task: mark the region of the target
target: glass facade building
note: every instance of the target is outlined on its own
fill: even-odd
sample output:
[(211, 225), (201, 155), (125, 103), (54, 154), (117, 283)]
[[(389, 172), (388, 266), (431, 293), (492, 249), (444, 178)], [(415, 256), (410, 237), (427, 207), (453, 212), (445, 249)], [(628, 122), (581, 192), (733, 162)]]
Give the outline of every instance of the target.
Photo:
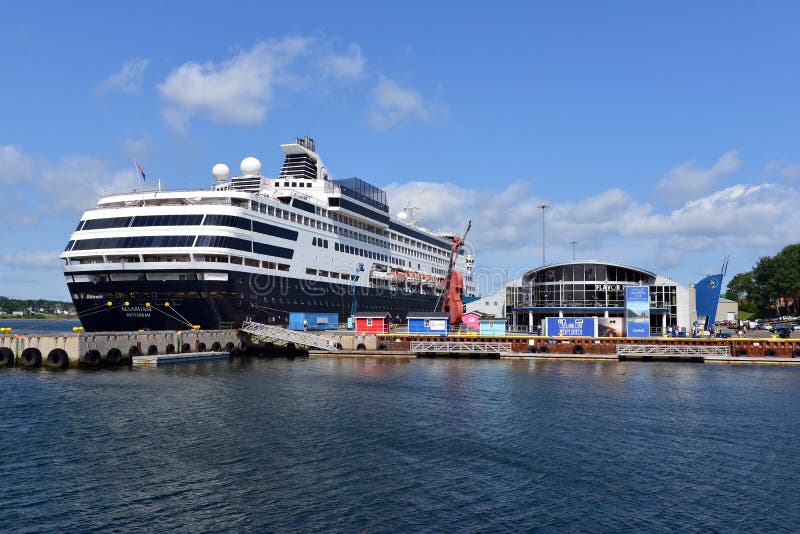
[(521, 284), (506, 287), (507, 316), (511, 318), (513, 328), (520, 330), (536, 331), (546, 317), (625, 317), (625, 286), (649, 286), (650, 301), (651, 335), (659, 335), (665, 330), (685, 321), (679, 321), (679, 295), (682, 289), (677, 283), (648, 271), (618, 264), (580, 261), (549, 265), (531, 270), (522, 277)]

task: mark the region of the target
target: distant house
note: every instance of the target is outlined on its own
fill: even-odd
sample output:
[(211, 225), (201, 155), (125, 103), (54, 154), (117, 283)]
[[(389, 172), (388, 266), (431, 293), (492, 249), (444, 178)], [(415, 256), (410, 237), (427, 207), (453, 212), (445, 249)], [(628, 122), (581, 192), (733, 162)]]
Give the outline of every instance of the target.
[(408, 333), (443, 335), (447, 335), (450, 317), (448, 313), (436, 312), (410, 312), (407, 314), (408, 328)]
[(20, 316), (20, 317), (25, 315), (25, 312), (23, 311), (13, 311), (12, 314), (14, 316)]
[(387, 312), (361, 312), (363, 313), (358, 313), (354, 316), (356, 332), (361, 333), (377, 334), (384, 333), (389, 333), (391, 322), (391, 315)]

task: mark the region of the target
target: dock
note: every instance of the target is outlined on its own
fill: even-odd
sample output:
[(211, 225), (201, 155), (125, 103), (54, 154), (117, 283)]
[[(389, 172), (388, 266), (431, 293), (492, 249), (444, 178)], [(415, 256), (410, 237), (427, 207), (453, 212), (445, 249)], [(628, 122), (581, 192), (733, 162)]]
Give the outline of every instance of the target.
[(205, 352), (195, 352), (176, 354), (163, 354), (135, 356), (132, 357), (132, 365), (157, 365), (208, 361), (221, 360), (227, 360), (231, 357), (229, 352), (218, 352), (209, 351)]
[(256, 356), (307, 356), (315, 358), (368, 358), (389, 359), (434, 358), (481, 358), (507, 360), (573, 361), (656, 361), (735, 364), (800, 365), (800, 339), (731, 338), (723, 339), (580, 337), (521, 335), (504, 335), (481, 336), (474, 334), (425, 335), (396, 332), (385, 334), (369, 334), (340, 330), (321, 332), (297, 332), (278, 327), (248, 323), (242, 330), (207, 330), (76, 333), (66, 334), (12, 334), (6, 329), (0, 333), (0, 368), (9, 367), (60, 369), (105, 368), (127, 365), (153, 366), (227, 359), (231, 355)]
[(242, 342), (236, 330), (189, 330), (177, 331), (108, 332), (60, 334), (16, 334), (7, 332), (0, 335), (0, 367), (46, 368), (57, 369), (106, 368), (133, 364), (135, 358), (156, 358), (161, 361), (198, 361), (203, 358), (226, 356), (242, 346)]

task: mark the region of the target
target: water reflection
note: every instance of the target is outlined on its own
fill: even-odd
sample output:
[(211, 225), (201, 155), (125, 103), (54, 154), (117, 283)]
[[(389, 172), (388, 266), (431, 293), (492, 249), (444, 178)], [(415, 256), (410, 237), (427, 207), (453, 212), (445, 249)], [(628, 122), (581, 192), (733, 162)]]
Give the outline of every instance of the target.
[(800, 426), (797, 369), (664, 363), (523, 361), (456, 359), (235, 359), (228, 361), (97, 372), (0, 372), (0, 404), (6, 408), (0, 426), (5, 453), (0, 459), (0, 476), (12, 496), (0, 510), (0, 524), (23, 530), (446, 530), (528, 530), (538, 528), (589, 530), (716, 530), (730, 524), (746, 530), (773, 530), (800, 523), (799, 484), (790, 476), (798, 467), (795, 442)]

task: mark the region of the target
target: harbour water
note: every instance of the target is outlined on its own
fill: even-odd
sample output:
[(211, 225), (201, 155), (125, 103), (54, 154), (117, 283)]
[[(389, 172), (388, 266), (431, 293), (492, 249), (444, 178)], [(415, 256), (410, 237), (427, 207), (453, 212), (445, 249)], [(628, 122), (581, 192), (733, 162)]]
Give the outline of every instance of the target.
[(643, 363), (424, 359), (414, 360), (278, 358), (96, 372), (0, 370), (1, 495), (0, 531), (152, 530), (157, 531), (526, 531), (532, 529), (582, 531), (793, 531), (800, 528), (799, 438), (800, 432), (800, 369), (779, 367)]
[(6, 319), (0, 321), (0, 327), (11, 327), (13, 334), (36, 334), (38, 333), (47, 334), (73, 333), (72, 329), (81, 325), (80, 320), (63, 319), (65, 320), (29, 319)]

